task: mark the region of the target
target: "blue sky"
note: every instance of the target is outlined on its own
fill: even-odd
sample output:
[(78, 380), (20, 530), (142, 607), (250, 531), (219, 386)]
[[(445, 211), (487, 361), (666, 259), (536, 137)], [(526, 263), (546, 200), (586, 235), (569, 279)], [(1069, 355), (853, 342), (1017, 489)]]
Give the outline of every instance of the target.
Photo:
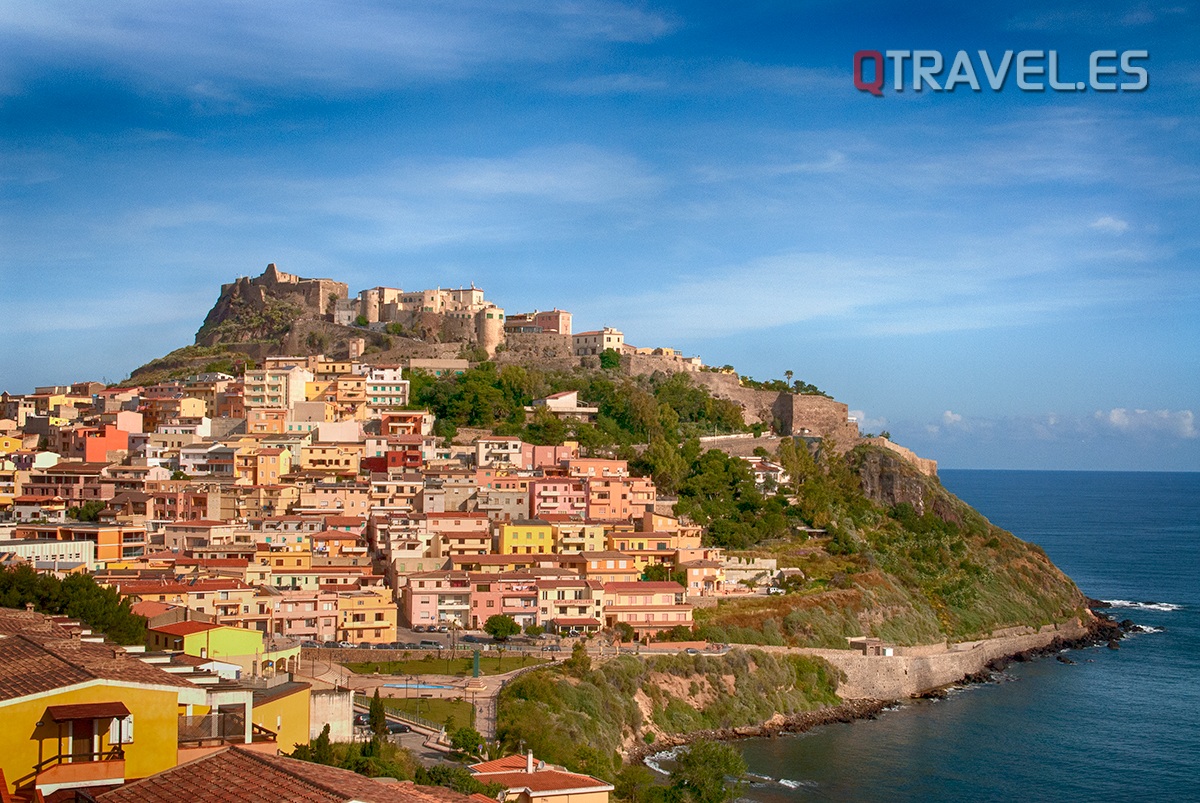
[[(1181, 3), (924, 4), (855, 2), (634, 4), (576, 0), (571, 2), (389, 3), (0, 3), (0, 312), (13, 334), (0, 341), (0, 385), (13, 391), (80, 378), (119, 380), (139, 363), (190, 342), (223, 281), (260, 272), (269, 261), (298, 274), (410, 288), (475, 282), (510, 312), (558, 306), (575, 312), (577, 328), (616, 325), (637, 345), (671, 345), (762, 379), (793, 371), (858, 410), (864, 424), (952, 467), (1200, 470), (1200, 278), (1196, 222), (1200, 215), (1198, 9)], [(958, 50), (1057, 50), (1063, 80), (1086, 79), (1091, 50), (1147, 50), (1150, 87), (1142, 92), (1021, 93), (1011, 75), (1002, 91), (891, 92), (878, 99), (853, 89), (851, 66), (855, 50)]]

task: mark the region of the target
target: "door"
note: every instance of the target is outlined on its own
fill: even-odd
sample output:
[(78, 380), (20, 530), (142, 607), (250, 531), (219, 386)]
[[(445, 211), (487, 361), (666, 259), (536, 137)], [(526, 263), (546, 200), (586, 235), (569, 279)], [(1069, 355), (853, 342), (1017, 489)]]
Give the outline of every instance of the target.
[(95, 719), (82, 719), (71, 721), (71, 759), (73, 763), (94, 761), (95, 745)]

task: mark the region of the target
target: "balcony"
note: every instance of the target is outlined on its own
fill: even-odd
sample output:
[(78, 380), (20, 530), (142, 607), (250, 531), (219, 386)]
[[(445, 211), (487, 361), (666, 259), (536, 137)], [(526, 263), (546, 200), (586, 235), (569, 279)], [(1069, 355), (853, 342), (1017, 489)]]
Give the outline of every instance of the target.
[(271, 743), (276, 742), (276, 734), (259, 725), (251, 723), (250, 738), (246, 738), (245, 716), (240, 710), (197, 716), (179, 716), (178, 745), (180, 749), (212, 747), (234, 744)]
[(125, 782), (126, 763), (124, 750), (119, 744), (99, 753), (76, 753), (55, 756), (39, 762), (34, 768), (34, 785), (38, 791), (47, 796), (61, 789), (96, 786), (119, 785)]

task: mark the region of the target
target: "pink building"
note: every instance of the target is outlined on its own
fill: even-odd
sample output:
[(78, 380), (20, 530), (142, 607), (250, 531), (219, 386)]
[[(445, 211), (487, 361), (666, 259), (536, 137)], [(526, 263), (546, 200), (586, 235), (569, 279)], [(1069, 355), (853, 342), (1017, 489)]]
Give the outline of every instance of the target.
[(471, 610), (471, 586), (467, 572), (440, 570), (431, 572), (422, 572), (409, 575), (407, 584), (402, 590), (402, 602), (403, 616), (410, 626), (455, 623), (466, 626)]
[(587, 489), (584, 481), (578, 478), (562, 477), (547, 477), (531, 481), (529, 485), (529, 512), (531, 518), (540, 518), (544, 515), (584, 515), (587, 510)]
[(469, 574), (469, 580), (471, 589), (469, 622), (467, 626), (473, 629), (481, 628), (490, 616), (497, 615), (508, 615), (522, 627), (538, 624), (538, 592), (534, 575), (522, 572), (506, 572), (501, 574), (485, 573)]
[(691, 627), (693, 606), (686, 602), (686, 588), (674, 582), (616, 582), (604, 584), (604, 619), (607, 627), (612, 627), (619, 623), (625, 623), (631, 626), (639, 637), (649, 636), (678, 626)]

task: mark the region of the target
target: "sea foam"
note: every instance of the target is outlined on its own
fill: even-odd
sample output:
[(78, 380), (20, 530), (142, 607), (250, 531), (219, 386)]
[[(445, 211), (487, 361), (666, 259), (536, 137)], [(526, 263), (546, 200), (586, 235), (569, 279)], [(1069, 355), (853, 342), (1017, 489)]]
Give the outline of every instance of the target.
[(1126, 608), (1172, 612), (1181, 610), (1184, 606), (1176, 604), (1163, 602), (1141, 602), (1125, 600), (1111, 600), (1105, 602), (1105, 607), (1112, 608)]

